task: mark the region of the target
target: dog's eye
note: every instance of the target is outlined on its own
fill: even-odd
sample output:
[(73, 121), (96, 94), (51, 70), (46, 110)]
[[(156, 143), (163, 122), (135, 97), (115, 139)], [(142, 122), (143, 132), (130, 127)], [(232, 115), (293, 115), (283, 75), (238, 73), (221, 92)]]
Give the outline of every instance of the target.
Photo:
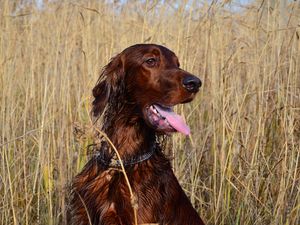
[(146, 62), (148, 66), (152, 67), (155, 66), (157, 61), (156, 58), (150, 58), (145, 61)]

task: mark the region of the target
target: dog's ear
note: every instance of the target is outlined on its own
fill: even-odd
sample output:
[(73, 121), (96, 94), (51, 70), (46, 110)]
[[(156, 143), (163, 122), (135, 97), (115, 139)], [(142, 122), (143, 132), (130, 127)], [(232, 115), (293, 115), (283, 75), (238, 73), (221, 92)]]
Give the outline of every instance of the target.
[(118, 86), (119, 80), (124, 78), (124, 74), (123, 61), (121, 55), (122, 54), (120, 54), (111, 59), (111, 60), (108, 65), (105, 66), (99, 78), (95, 87), (94, 87), (92, 92), (94, 97), (94, 100), (92, 104), (92, 115), (93, 117), (97, 117), (101, 116), (108, 101), (112, 93), (116, 91)]
[(106, 80), (104, 80), (100, 82), (94, 87), (92, 93), (93, 91), (94, 100), (92, 104), (92, 115), (93, 117), (97, 117), (101, 115), (109, 98), (110, 92), (110, 88), (108, 85)]

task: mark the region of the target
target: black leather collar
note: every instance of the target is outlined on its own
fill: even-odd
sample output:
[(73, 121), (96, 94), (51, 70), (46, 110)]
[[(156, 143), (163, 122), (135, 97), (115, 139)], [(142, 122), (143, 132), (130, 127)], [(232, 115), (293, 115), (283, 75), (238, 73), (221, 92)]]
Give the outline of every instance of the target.
[[(132, 166), (133, 165), (140, 163), (149, 159), (153, 156), (157, 148), (157, 143), (154, 143), (149, 151), (141, 155), (127, 159), (123, 160), (119, 160), (115, 153), (112, 158), (111, 156), (110, 159), (107, 155), (103, 154), (103, 149), (97, 152), (96, 157), (99, 162), (106, 167), (112, 168), (116, 168), (121, 169), (121, 163), (122, 163), (124, 167)], [(106, 143), (104, 145), (105, 147), (103, 148), (108, 148)]]

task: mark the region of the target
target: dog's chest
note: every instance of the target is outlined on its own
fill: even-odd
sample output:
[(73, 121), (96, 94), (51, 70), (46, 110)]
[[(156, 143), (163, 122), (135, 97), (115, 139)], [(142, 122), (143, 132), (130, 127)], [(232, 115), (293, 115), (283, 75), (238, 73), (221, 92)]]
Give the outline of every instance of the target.
[[(166, 186), (164, 181), (159, 177), (159, 173), (147, 169), (139, 168), (141, 169), (128, 172), (128, 177), (130, 185), (130, 188), (122, 172), (116, 171), (108, 173), (107, 172), (101, 177), (107, 180), (101, 184), (102, 188), (99, 189), (99, 192), (105, 193), (106, 196), (103, 196), (101, 205), (103, 205), (103, 212), (112, 210), (121, 217), (132, 220), (134, 215), (134, 206), (137, 206), (137, 215), (139, 224), (148, 223), (156, 223), (160, 220), (160, 216), (163, 212), (166, 192)], [(124, 218), (120, 219), (124, 221)]]

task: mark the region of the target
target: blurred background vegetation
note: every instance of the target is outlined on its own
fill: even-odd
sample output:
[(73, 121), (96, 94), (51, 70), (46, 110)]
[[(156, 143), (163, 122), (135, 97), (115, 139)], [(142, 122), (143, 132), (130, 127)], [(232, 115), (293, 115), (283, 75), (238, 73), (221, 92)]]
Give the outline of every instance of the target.
[(192, 0), (92, 1), (77, 0), (59, 1), (0, 0), (0, 224), (65, 224), (68, 192), (68, 186), (73, 176), (79, 172), (88, 159), (87, 146), (93, 142), (93, 133), (89, 116), (92, 89), (102, 68), (112, 56), (135, 43), (155, 43), (165, 45), (178, 55), (183, 68), (199, 76), (204, 84), (196, 99), (192, 103), (177, 107), (177, 111), (185, 115), (193, 133), (187, 138), (179, 134), (173, 135), (169, 142), (173, 149), (173, 165), (176, 174), (196, 209), (207, 224), (242, 225), (300, 224), (300, 11), (300, 1), (277, 0), (211, 1)]

